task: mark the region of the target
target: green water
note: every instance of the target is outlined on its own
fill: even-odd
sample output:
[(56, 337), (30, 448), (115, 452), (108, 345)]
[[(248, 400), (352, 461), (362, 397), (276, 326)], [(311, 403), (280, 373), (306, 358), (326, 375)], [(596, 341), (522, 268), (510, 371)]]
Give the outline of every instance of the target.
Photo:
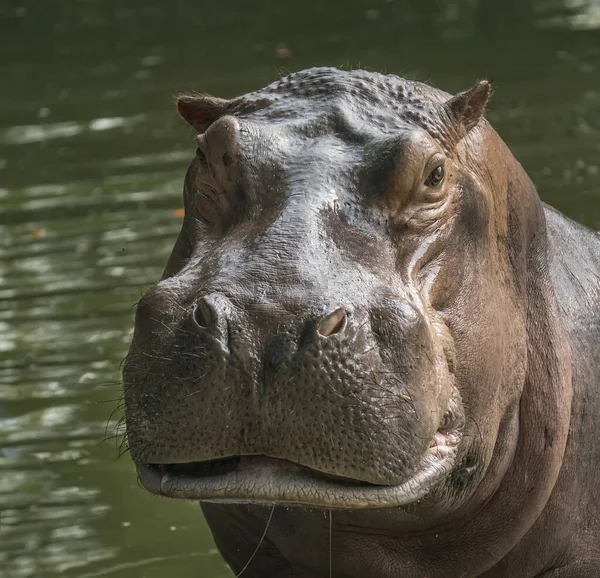
[(492, 77), (496, 91), (488, 115), (537, 184), (542, 198), (587, 225), (600, 228), (600, 5), (596, 4), (523, 1), (442, 2), (437, 0), (252, 2), (72, 0), (4, 1), (0, 3), (0, 577), (219, 577), (231, 576), (217, 553), (198, 506), (155, 498), (140, 490), (127, 455), (117, 460), (118, 444), (111, 436), (119, 414), (112, 414), (119, 394), (119, 365), (126, 352), (131, 334), (133, 304), (160, 273), (178, 230), (181, 185), (186, 166), (194, 151), (192, 134), (174, 114), (171, 95), (191, 89), (229, 97), (262, 86), (288, 71), (315, 65), (343, 65), (392, 72), (431, 82), (452, 92), (466, 88), (481, 77)]

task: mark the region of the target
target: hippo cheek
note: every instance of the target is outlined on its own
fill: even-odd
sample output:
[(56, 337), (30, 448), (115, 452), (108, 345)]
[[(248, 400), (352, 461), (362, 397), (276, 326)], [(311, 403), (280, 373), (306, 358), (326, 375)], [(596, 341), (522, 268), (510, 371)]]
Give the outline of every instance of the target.
[[(131, 446), (141, 482), (150, 491), (170, 497), (208, 501), (300, 504), (333, 508), (362, 508), (404, 505), (420, 499), (442, 481), (453, 466), (462, 432), (462, 407), (433, 325), (415, 306), (387, 304), (360, 311), (347, 307), (342, 317), (337, 310), (319, 322), (279, 320), (277, 334), (266, 329), (276, 324), (266, 323), (262, 330), (237, 315), (221, 295), (210, 308), (194, 313), (195, 328), (188, 318), (172, 336), (168, 349), (177, 353), (178, 363), (172, 363), (157, 353), (144, 356), (153, 360), (151, 384), (143, 400), (139, 396), (141, 376), (135, 374), (134, 362), (127, 378), (134, 384), (128, 396), (128, 426)], [(226, 315), (228, 331), (218, 329)]]

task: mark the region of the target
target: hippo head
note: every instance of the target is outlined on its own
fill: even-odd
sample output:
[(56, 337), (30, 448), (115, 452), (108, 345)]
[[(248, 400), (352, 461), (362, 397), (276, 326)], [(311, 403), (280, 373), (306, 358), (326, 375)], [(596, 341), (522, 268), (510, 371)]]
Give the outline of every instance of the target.
[(485, 81), (454, 97), (423, 84), (374, 73), (320, 68), (292, 74), (258, 91), (229, 101), (205, 96), (182, 96), (177, 103), (180, 114), (197, 131), (197, 150), (184, 181), (184, 223), (162, 279), (142, 297), (137, 312), (133, 343), (124, 368), (127, 437), (142, 485), (155, 494), (207, 502), (294, 505), (357, 510), (423, 504), (449, 511), (474, 493), (492, 467), (495, 473), (485, 489), (487, 493), (514, 456), (519, 404), (527, 367), (527, 260), (539, 211), (531, 196), (514, 193), (527, 178), (515, 162), (502, 161), (508, 150), (482, 117), (490, 88)]

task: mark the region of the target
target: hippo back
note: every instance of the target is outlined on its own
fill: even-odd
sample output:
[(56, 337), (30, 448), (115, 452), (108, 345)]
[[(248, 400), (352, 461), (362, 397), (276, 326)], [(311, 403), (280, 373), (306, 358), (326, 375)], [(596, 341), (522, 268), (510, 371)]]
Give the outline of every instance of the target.
[[(600, 461), (600, 447), (597, 443), (597, 425), (600, 421), (600, 331), (600, 233), (569, 219), (551, 207), (545, 206), (552, 279), (571, 348), (573, 385), (574, 391), (570, 432), (561, 476), (558, 483), (554, 498), (555, 503), (561, 494), (565, 496), (580, 495), (582, 509), (586, 508), (598, 525), (600, 516), (600, 508), (597, 500), (588, 489), (597, 486), (597, 465)], [(597, 536), (588, 526), (585, 535)], [(567, 498), (562, 503), (570, 503)], [(580, 522), (573, 520), (576, 525)]]

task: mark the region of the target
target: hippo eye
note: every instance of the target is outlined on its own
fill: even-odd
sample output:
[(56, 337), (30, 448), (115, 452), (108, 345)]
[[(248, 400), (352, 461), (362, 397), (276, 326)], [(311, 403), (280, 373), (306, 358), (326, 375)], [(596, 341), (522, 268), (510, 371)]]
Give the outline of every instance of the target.
[(425, 185), (429, 187), (434, 187), (438, 185), (442, 182), (445, 173), (442, 164), (432, 170), (425, 182)]

